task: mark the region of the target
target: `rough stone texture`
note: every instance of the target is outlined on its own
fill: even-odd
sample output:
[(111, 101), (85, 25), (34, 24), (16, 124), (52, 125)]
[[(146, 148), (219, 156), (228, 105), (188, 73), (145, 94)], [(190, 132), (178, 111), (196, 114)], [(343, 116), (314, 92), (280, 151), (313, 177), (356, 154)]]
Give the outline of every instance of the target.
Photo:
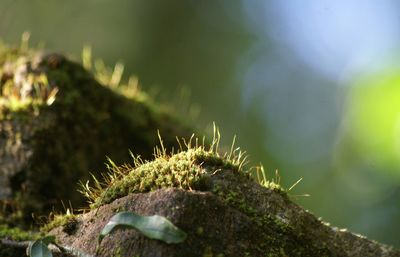
[[(77, 192), (78, 182), (90, 179), (90, 172), (96, 174), (105, 171), (106, 156), (112, 158), (117, 164), (126, 162), (130, 160), (129, 149), (146, 158), (150, 157), (158, 140), (157, 129), (162, 134), (165, 144), (169, 146), (175, 145), (175, 136), (188, 136), (191, 132), (175, 118), (168, 114), (159, 110), (152, 104), (127, 97), (99, 84), (90, 73), (77, 64), (57, 54), (26, 54), (8, 49), (0, 53), (0, 101), (14, 94), (21, 100), (28, 99), (37, 93), (30, 76), (45, 75), (48, 81), (48, 89), (42, 94), (49, 94), (54, 87), (58, 89), (55, 100), (51, 105), (44, 104), (35, 106), (30, 105), (14, 110), (2, 106), (0, 122), (0, 222), (18, 225), (23, 223), (31, 224), (32, 212), (37, 217), (43, 215), (47, 216), (51, 210), (63, 210), (61, 200), (67, 207), (71, 201), (74, 208), (82, 206), (85, 202), (81, 194)], [(10, 92), (5, 96), (6, 89)]]
[[(26, 164), (28, 160), (32, 155), (32, 150), (23, 143), (33, 136), (32, 121), (21, 122), (16, 119), (14, 120), (5, 120), (0, 123), (0, 133), (1, 131), (0, 141), (0, 200), (12, 199), (12, 191), (9, 179), (19, 172)], [(36, 126), (40, 126), (40, 124), (36, 124)], [(24, 135), (24, 139), (20, 137)]]
[(263, 187), (247, 178), (228, 171), (224, 171), (213, 177), (213, 183), (209, 191), (203, 192), (170, 188), (157, 190), (149, 193), (131, 194), (78, 217), (79, 225), (74, 235), (67, 235), (61, 226), (50, 231), (63, 244), (77, 248), (92, 254), (96, 253), (97, 238), (102, 228), (115, 213), (121, 211), (131, 211), (143, 215), (151, 215), (158, 214), (166, 217), (188, 234), (186, 241), (180, 244), (173, 244), (169, 245), (160, 241), (148, 239), (135, 231), (123, 229), (116, 231), (104, 239), (97, 256), (124, 256), (159, 257), (186, 256), (198, 257), (211, 256), (225, 257), (258, 256), (302, 256), (306, 257), (321, 256), (358, 256), (362, 257), (377, 256), (400, 256), (400, 252), (389, 247), (348, 232), (327, 226), (311, 214), (289, 200), (287, 196), (280, 191)]

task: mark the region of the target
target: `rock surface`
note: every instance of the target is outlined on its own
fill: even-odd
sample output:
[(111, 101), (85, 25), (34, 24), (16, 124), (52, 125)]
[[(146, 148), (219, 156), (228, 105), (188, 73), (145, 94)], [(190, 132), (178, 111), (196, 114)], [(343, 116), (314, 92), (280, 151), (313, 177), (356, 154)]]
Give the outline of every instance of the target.
[(159, 257), (188, 256), (197, 257), (212, 256), (216, 257), (267, 256), (311, 256), (358, 256), (362, 257), (377, 256), (400, 256), (400, 252), (388, 246), (380, 244), (349, 232), (330, 227), (291, 201), (282, 191), (263, 187), (242, 175), (226, 170), (213, 177), (208, 191), (191, 191), (173, 188), (162, 189), (147, 193), (130, 194), (100, 207), (78, 217), (78, 229), (72, 234), (63, 233), (63, 227), (54, 228), (51, 232), (63, 244), (71, 246), (89, 253), (95, 254), (100, 231), (115, 213), (121, 211), (132, 211), (141, 215), (152, 215), (157, 214), (166, 217), (177, 226), (188, 234), (186, 241), (180, 244), (167, 244), (160, 241), (148, 239), (136, 231), (123, 229), (118, 230), (104, 238), (97, 256), (124, 256)]

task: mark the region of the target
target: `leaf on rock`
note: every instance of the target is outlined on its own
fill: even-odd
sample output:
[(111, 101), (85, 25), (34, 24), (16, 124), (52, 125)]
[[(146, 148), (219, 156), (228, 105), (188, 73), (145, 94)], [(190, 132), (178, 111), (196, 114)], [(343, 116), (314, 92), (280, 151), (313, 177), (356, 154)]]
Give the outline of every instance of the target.
[(53, 257), (52, 253), (50, 251), (45, 243), (44, 244), (42, 240), (37, 240), (32, 243), (31, 243), (27, 249), (27, 255), (30, 257)]
[(187, 237), (186, 233), (178, 228), (167, 219), (164, 217), (158, 215), (148, 216), (141, 216), (136, 214), (132, 212), (120, 212), (112, 217), (108, 223), (104, 227), (99, 237), (99, 243), (101, 243), (102, 239), (116, 229), (123, 228), (136, 229), (148, 238), (160, 240), (169, 244), (176, 243), (180, 243), (184, 241)]

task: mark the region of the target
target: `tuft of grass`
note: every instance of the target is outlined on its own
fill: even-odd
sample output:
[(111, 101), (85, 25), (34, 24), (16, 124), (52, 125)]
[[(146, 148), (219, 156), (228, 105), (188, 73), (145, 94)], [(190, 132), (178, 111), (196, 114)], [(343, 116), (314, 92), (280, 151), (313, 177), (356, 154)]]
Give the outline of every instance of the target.
[(246, 164), (247, 155), (232, 144), (230, 151), (223, 154), (219, 153), (220, 134), (218, 128), (214, 125), (213, 141), (206, 147), (204, 136), (201, 140), (193, 135), (187, 140), (183, 138), (181, 140), (177, 139), (180, 148), (175, 154), (173, 149), (171, 153), (167, 153), (160, 135), (160, 146), (154, 149), (154, 161), (143, 161), (140, 156), (133, 156), (133, 165), (126, 164), (118, 167), (112, 160), (108, 159), (108, 171), (104, 176), (103, 182), (93, 176), (94, 186), (90, 186), (88, 181), (86, 184), (81, 183), (81, 192), (87, 197), (93, 208), (109, 203), (116, 199), (127, 195), (131, 193), (140, 193), (153, 191), (162, 188), (173, 187), (188, 190), (205, 190), (209, 189), (210, 178), (219, 172), (228, 170), (235, 172), (244, 174), (245, 170), (243, 168)]

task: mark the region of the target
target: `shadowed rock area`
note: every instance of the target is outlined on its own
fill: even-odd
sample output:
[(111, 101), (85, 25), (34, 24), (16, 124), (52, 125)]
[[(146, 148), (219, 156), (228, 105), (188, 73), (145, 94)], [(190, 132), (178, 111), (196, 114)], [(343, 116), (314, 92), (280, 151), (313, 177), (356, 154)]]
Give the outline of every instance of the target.
[(77, 192), (79, 181), (86, 182), (90, 177), (90, 173), (98, 174), (105, 169), (106, 155), (120, 164), (130, 160), (129, 149), (147, 158), (151, 156), (154, 145), (158, 142), (157, 129), (162, 134), (166, 145), (176, 145), (175, 136), (186, 136), (191, 133), (181, 122), (167, 113), (162, 111), (139, 92), (137, 96), (127, 97), (116, 90), (101, 85), (90, 72), (86, 70), (79, 64), (69, 60), (59, 54), (46, 54), (28, 50), (0, 46), (0, 221), (13, 225), (31, 224), (33, 214), (37, 217), (43, 215), (47, 216), (51, 210), (62, 210), (61, 201), (68, 207), (70, 202), (76, 209), (84, 203), (82, 195)]

